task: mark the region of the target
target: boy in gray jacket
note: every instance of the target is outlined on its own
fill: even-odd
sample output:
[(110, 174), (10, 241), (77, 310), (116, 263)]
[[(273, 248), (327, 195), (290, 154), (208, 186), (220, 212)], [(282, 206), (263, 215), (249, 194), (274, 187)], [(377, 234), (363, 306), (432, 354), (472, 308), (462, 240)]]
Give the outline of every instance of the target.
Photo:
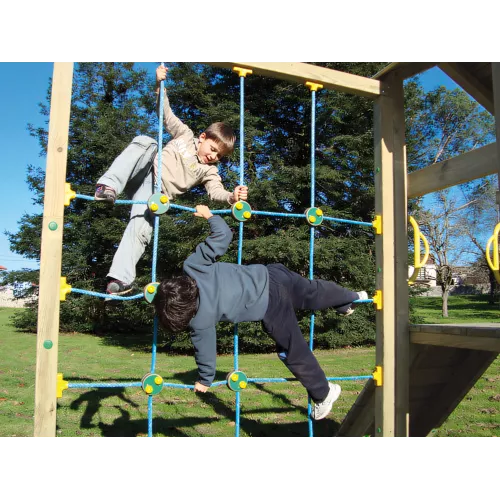
[(194, 385), (195, 392), (206, 392), (214, 380), (216, 368), (216, 325), (220, 320), (236, 323), (247, 321), (262, 321), (263, 328), (275, 341), (280, 358), (292, 373), (303, 384), (314, 403), (311, 415), (313, 419), (319, 420), (327, 416), (341, 391), (340, 386), (329, 382), (302, 334), (295, 313), (295, 309), (318, 310), (334, 307), (339, 314), (346, 315), (353, 313), (355, 300), (368, 298), (366, 292), (353, 292), (329, 281), (321, 280), (309, 280), (289, 270), (281, 264), (259, 265), (244, 265), (216, 262), (217, 257), (224, 255), (232, 239), (232, 232), (220, 215), (215, 217), (205, 205), (197, 205), (194, 215), (209, 220), (210, 234), (206, 240), (198, 245), (195, 252), (186, 259), (183, 266), (184, 276), (162, 280), (157, 289), (154, 304), (161, 324), (167, 331), (178, 332), (190, 328), (199, 375)]
[[(197, 185), (203, 184), (211, 200), (232, 204), (240, 199), (247, 200), (247, 186), (237, 186), (232, 193), (225, 190), (215, 164), (224, 156), (232, 153), (235, 140), (234, 132), (229, 126), (219, 121), (211, 125), (196, 139), (193, 132), (172, 112), (165, 89), (163, 107), (166, 130), (172, 137), (163, 149), (161, 175), (162, 192), (168, 196), (170, 201)], [(113, 204), (120, 193), (126, 189), (128, 197), (134, 200), (147, 200), (154, 192), (158, 169), (157, 141), (145, 136), (137, 136), (131, 143), (115, 160), (111, 166), (98, 181), (94, 198)], [(133, 204), (130, 219), (115, 255), (108, 276), (107, 294), (126, 295), (133, 291), (136, 274), (136, 265), (151, 240), (153, 225), (153, 216), (144, 204)], [(156, 69), (156, 92), (159, 96), (160, 82), (166, 79), (168, 68), (161, 66)]]

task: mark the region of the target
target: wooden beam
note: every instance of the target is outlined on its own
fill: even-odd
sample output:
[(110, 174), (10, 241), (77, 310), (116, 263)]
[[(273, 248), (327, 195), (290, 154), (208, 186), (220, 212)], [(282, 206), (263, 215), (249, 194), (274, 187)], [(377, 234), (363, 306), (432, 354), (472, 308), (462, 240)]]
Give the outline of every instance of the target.
[(64, 187), (66, 176), (66, 170), (73, 70), (73, 63), (55, 63), (53, 75), (47, 155), (43, 220), (41, 242), (41, 258), (39, 292), (37, 342), (37, 358), (36, 367), (34, 436), (55, 436), (56, 428), (56, 396), (60, 291), (64, 205)]
[(381, 93), (381, 82), (368, 78), (310, 64), (304, 63), (274, 62), (276, 63), (264, 62), (207, 62), (206, 64), (226, 68), (230, 68), (238, 66), (254, 70), (254, 74), (268, 77), (277, 78), (302, 84), (308, 81), (322, 84), (325, 89), (330, 89), (371, 98), (377, 98)]
[(374, 142), (375, 164), (374, 182), (375, 186), (375, 215), (381, 217), (382, 223), (382, 234), (375, 236), (376, 264), (376, 269), (380, 271), (376, 275), (375, 289), (382, 292), (382, 309), (376, 311), (376, 365), (382, 367), (383, 373), (383, 385), (375, 387), (375, 436), (395, 436), (395, 401), (396, 397), (395, 376), (395, 366), (396, 346), (395, 337), (395, 306), (396, 296), (394, 220), (394, 129), (392, 121), (395, 112), (393, 99), (391, 95), (391, 87), (393, 76), (390, 74), (384, 85), (384, 93), (374, 104)]
[(459, 63), (440, 63), (439, 67), (464, 90), (488, 111), (494, 115), (493, 96), (492, 91), (488, 88), (463, 66)]
[(489, 175), (498, 173), (498, 166), (497, 145), (493, 143), (447, 160), (430, 165), (417, 171), (413, 172), (408, 175), (408, 198), (413, 198), (421, 196), (425, 194), (443, 189)]
[(390, 73), (394, 72), (397, 73), (397, 77), (403, 80), (410, 78), (418, 74), (428, 70), (437, 65), (439, 63), (433, 62), (398, 62), (390, 64), (384, 68), (372, 77), (374, 79), (380, 79), (384, 76), (386, 76)]

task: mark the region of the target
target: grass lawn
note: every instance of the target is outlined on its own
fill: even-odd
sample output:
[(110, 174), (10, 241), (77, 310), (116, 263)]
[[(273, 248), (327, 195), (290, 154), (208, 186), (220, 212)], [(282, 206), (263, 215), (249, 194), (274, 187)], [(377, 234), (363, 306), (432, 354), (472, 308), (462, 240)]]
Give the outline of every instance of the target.
[[(57, 436), (147, 436), (147, 397), (140, 387), (109, 389), (67, 389), (58, 401)], [(59, 370), (68, 382), (138, 382), (150, 370), (151, 356), (150, 350), (151, 338), (138, 339), (134, 336), (102, 337), (80, 334), (61, 334), (59, 341)], [(0, 347), (2, 354), (0, 369), (0, 436), (33, 436), (33, 428), (36, 346), (36, 335), (16, 331), (7, 324), (13, 309), (0, 309)], [(165, 388), (153, 399), (153, 436), (234, 436), (235, 396), (223, 385), (201, 395), (186, 389)], [(308, 436), (307, 398), (303, 387), (297, 382), (286, 383), (250, 384), (241, 397), (240, 436)], [(497, 359), (442, 427), (434, 432), (433, 436), (500, 436), (499, 406), (500, 402), (500, 363)], [(375, 363), (375, 348), (358, 348), (315, 352), (328, 377), (341, 376), (370, 375)], [(196, 366), (192, 356), (172, 356), (162, 350), (159, 344), (155, 371), (167, 382), (192, 384), (196, 376)], [(315, 436), (332, 436), (364, 386), (365, 381), (341, 381), (342, 394), (328, 418), (314, 424)], [(274, 354), (239, 355), (239, 368), (250, 377), (287, 377), (292, 376)], [(219, 356), (217, 380), (222, 380), (233, 367), (233, 356)]]
[(500, 322), (500, 306), (498, 302), (494, 305), (488, 304), (488, 295), (451, 295), (448, 299), (448, 318), (442, 318), (442, 297), (418, 297), (410, 299), (416, 308), (416, 313), (424, 320), (420, 321), (427, 324), (434, 323), (471, 323)]

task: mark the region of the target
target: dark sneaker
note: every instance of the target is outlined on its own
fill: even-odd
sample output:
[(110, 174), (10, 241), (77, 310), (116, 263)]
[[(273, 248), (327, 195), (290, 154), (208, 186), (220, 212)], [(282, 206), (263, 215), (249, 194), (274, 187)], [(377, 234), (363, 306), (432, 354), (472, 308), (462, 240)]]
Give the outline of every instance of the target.
[[(353, 313), (355, 308), (360, 304), (354, 303), (349, 304), (351, 305), (343, 306), (341, 307), (336, 309), (336, 312), (340, 315), (347, 316)], [(368, 295), (366, 291), (361, 291), (356, 293), (358, 293), (358, 299), (355, 300), (366, 300), (368, 299)]]
[(114, 204), (117, 198), (116, 191), (112, 188), (108, 186), (100, 184), (97, 184), (96, 190), (94, 195), (94, 199), (98, 201), (104, 201), (111, 204)]
[(327, 396), (324, 400), (320, 402), (314, 403), (313, 407), (311, 411), (311, 415), (312, 419), (316, 420), (320, 420), (326, 417), (330, 412), (332, 408), (333, 404), (338, 398), (341, 392), (341, 387), (336, 384), (329, 383), (329, 392)]
[[(107, 286), (106, 293), (112, 295), (123, 296), (130, 295), (135, 289), (135, 284), (127, 284), (119, 280), (114, 279), (109, 281)], [(112, 298), (107, 298), (106, 301), (112, 301)]]

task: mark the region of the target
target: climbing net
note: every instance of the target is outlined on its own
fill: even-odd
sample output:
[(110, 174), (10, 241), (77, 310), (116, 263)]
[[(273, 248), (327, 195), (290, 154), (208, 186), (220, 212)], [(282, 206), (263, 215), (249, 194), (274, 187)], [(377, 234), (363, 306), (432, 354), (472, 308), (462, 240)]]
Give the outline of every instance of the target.
[[(261, 211), (253, 211), (247, 201), (237, 201), (231, 209), (211, 210), (212, 214), (231, 214), (239, 223), (238, 254), (236, 259), (239, 266), (242, 262), (243, 234), (244, 224), (253, 214), (274, 217), (292, 217), (306, 220), (310, 228), (309, 280), (314, 278), (314, 245), (316, 234), (316, 228), (326, 221), (373, 227), (377, 228), (377, 222), (364, 222), (325, 216), (320, 208), (315, 208), (315, 123), (316, 93), (323, 85), (311, 82), (304, 83), (311, 91), (311, 206), (302, 214), (284, 213)], [(152, 258), (152, 282), (144, 288), (144, 292), (131, 296), (123, 297), (74, 288), (67, 284), (65, 277), (61, 278), (60, 300), (65, 300), (66, 294), (72, 292), (108, 299), (125, 301), (143, 298), (150, 304), (154, 299), (157, 285), (156, 275), (159, 229), (159, 215), (166, 213), (171, 208), (195, 213), (193, 208), (169, 203), (168, 196), (161, 194), (161, 179), (162, 159), (164, 82), (161, 80), (159, 113), (158, 148), (158, 171), (154, 193), (147, 201), (117, 200), (115, 204), (146, 204), (151, 212), (156, 215), (154, 219), (153, 253)], [(152, 353), (150, 371), (142, 378), (141, 382), (115, 383), (74, 383), (63, 380), (62, 374), (58, 374), (57, 396), (62, 398), (62, 390), (69, 388), (114, 388), (141, 387), (148, 396), (148, 436), (153, 437), (153, 396), (157, 394), (164, 388), (177, 388), (194, 389), (194, 385), (190, 385), (165, 382), (161, 376), (155, 373), (158, 332), (158, 318), (155, 313), (153, 328)], [(235, 393), (235, 436), (239, 438), (240, 428), (240, 403), (241, 393), (249, 383), (266, 383), (295, 381), (295, 378), (248, 378), (238, 367), (239, 346), (238, 325), (234, 325), (234, 369), (228, 375), (225, 381), (215, 381), (211, 387), (225, 385)], [(240, 185), (244, 185), (244, 84), (246, 76), (253, 71), (249, 69), (234, 67), (233, 71), (238, 73), (240, 81), (240, 161), (239, 169)], [(93, 197), (76, 193), (66, 184), (65, 204), (69, 205), (71, 199), (76, 198), (94, 201)], [(343, 377), (327, 377), (328, 380), (354, 380), (373, 379), (374, 375), (362, 375)], [(315, 314), (310, 315), (310, 334), (309, 347), (313, 351)], [(308, 414), (309, 436), (313, 436), (313, 421), (311, 417), (311, 399), (308, 397)], [(356, 301), (358, 303), (377, 303), (377, 298)]]

